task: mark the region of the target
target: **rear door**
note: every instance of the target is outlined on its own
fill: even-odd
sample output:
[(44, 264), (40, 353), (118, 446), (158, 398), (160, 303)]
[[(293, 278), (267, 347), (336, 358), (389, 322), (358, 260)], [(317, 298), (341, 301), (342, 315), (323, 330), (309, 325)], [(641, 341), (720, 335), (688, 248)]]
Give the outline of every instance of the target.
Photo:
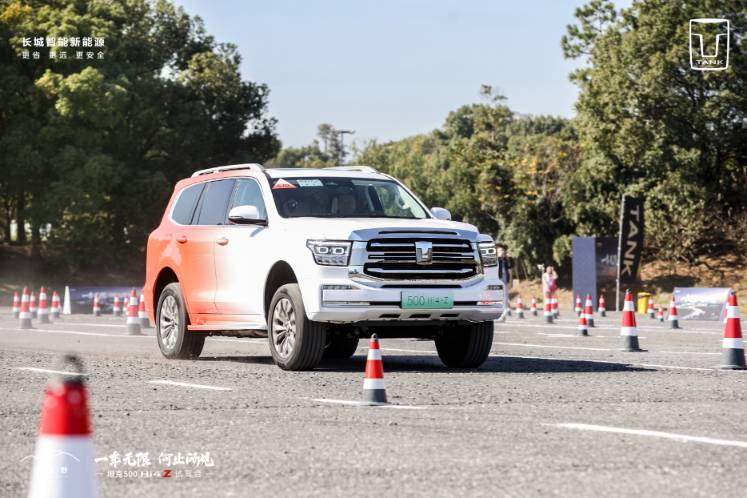
[(191, 224), (181, 238), (176, 239), (181, 248), (182, 260), (180, 266), (181, 270), (182, 286), (191, 313), (216, 313), (215, 300), (216, 279), (214, 264), (214, 247), (221, 227), (225, 222), (229, 200), (234, 186), (234, 179), (226, 179), (206, 183)]
[[(277, 249), (272, 247), (268, 227), (259, 225), (236, 225), (228, 223), (221, 227), (215, 250), (215, 263), (217, 283), (215, 298), (217, 310), (220, 314), (241, 315), (253, 315), (246, 320), (263, 320), (264, 278)], [(267, 218), (266, 208), (259, 183), (254, 178), (241, 178), (237, 180), (235, 192), (230, 206), (251, 205), (257, 207), (261, 216)]]

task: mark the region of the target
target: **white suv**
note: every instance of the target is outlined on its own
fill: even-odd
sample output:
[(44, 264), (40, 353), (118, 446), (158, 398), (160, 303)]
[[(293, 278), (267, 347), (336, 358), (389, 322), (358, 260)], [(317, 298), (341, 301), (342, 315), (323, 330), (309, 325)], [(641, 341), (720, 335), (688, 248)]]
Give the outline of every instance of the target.
[(451, 367), (477, 367), (485, 361), (492, 346), (493, 320), (503, 314), (507, 292), (497, 275), (496, 256), (493, 240), (468, 224), (451, 221), (447, 209), (427, 207), (399, 181), (368, 166), (350, 166), (319, 169), (266, 169), (255, 163), (202, 170), (177, 184), (160, 226), (149, 236), (145, 293), (147, 311), (156, 324), (159, 349), (168, 358), (198, 357), (207, 335), (268, 336), (272, 356), (279, 367), (291, 370), (314, 368), (324, 357), (351, 357), (361, 336), (433, 338), (441, 361)]

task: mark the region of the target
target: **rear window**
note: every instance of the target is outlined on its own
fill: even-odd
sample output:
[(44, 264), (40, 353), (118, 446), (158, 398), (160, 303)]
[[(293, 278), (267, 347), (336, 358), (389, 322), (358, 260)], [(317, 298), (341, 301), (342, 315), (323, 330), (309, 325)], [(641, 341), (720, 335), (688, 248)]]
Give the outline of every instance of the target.
[(210, 182), (206, 185), (206, 190), (201, 201), (196, 225), (220, 225), (225, 223), (227, 213), (228, 203), (232, 193), (234, 185), (234, 180), (221, 180)]
[(173, 209), (172, 214), (172, 219), (177, 223), (184, 225), (188, 225), (191, 223), (195, 208), (200, 195), (205, 185), (201, 183), (199, 184), (193, 185), (185, 189), (181, 192)]

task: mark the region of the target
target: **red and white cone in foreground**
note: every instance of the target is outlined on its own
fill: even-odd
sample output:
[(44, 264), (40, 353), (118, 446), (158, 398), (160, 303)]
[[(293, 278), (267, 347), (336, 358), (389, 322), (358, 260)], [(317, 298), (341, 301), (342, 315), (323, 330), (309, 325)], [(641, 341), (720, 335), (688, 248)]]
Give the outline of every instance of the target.
[(141, 291), (139, 298), (138, 318), (139, 318), (141, 328), (150, 328), (150, 324), (147, 313), (145, 307), (145, 301), (144, 296)]
[(97, 497), (97, 490), (93, 446), (86, 388), (81, 375), (82, 371), (80, 362), (75, 356), (65, 356), (66, 362), (74, 364), (78, 370), (77, 375), (62, 375), (52, 378), (46, 387), (38, 439), (36, 446), (28, 498), (62, 498), (66, 497), (87, 498)]
[(588, 327), (587, 320), (584, 314), (581, 314), (578, 325), (579, 335), (584, 336), (588, 336)]
[(32, 329), (32, 315), (30, 311), (30, 300), (28, 290), (25, 286), (22, 292), (21, 305), (19, 313), (19, 317), (20, 321), (19, 328), (22, 329)]
[(114, 316), (121, 316), (122, 314), (122, 308), (121, 304), (120, 297), (115, 295), (113, 299), (112, 311)]
[(387, 403), (386, 392), (384, 383), (383, 360), (382, 362), (381, 352), (377, 335), (373, 334), (370, 339), (363, 386), (363, 402), (373, 404)]
[(668, 319), (670, 324), (670, 329), (679, 329), (678, 318), (678, 314), (676, 305), (675, 300), (673, 295), (670, 302)]
[(581, 298), (580, 294), (576, 296), (575, 306), (574, 310), (576, 314), (580, 317), (582, 314), (582, 305)]
[(130, 335), (141, 335), (140, 321), (138, 317), (138, 300), (136, 291), (132, 288), (127, 307), (127, 319), (126, 317), (127, 330)]
[(521, 298), (521, 296), (517, 296), (516, 303), (517, 316), (520, 320), (524, 318), (524, 307), (523, 302)]
[(49, 315), (49, 311), (46, 291), (44, 287), (41, 287), (39, 294), (39, 302), (38, 315), (40, 323), (51, 323)]
[(33, 319), (35, 319), (38, 317), (38, 313), (37, 302), (35, 294), (32, 291), (30, 294), (29, 306), (29, 310)]
[(631, 289), (626, 290), (622, 316), (621, 330), (622, 344), (621, 351), (635, 352), (644, 351), (639, 346), (635, 316), (635, 309)]
[(537, 303), (536, 298), (532, 296), (530, 306), (530, 310), (533, 316), (538, 316)]
[(61, 308), (60, 301), (60, 297), (57, 291), (53, 291), (52, 295), (51, 308), (50, 310), (52, 319), (58, 319), (60, 316)]
[(94, 316), (98, 316), (97, 317), (101, 315), (101, 309), (100, 305), (99, 296), (97, 292), (94, 296), (93, 305), (92, 311)]
[(598, 302), (598, 312), (601, 317), (606, 317), (606, 305), (604, 297), (604, 295), (600, 295)]
[(736, 294), (731, 290), (727, 299), (726, 314), (726, 321), (722, 343), (722, 364), (719, 368), (726, 369), (743, 369), (747, 368), (745, 361), (744, 347), (741, 329), (740, 314)]
[(15, 319), (19, 318), (20, 312), (20, 300), (19, 296), (18, 291), (15, 291), (14, 294), (13, 298), (12, 307), (13, 318), (16, 318)]
[(553, 313), (551, 299), (549, 292), (545, 292), (544, 296), (543, 307), (543, 312), (544, 318), (546, 323), (553, 323)]
[(649, 297), (648, 299), (647, 308), (647, 314), (649, 318), (654, 319), (655, 319), (655, 315), (654, 302), (653, 297)]
[(558, 319), (559, 315), (559, 306), (557, 297), (554, 291), (551, 294), (551, 301), (553, 317)]
[(657, 312), (657, 317), (658, 321), (663, 322), (664, 320), (664, 311), (662, 307), (660, 306), (659, 305)]
[(591, 295), (587, 293), (585, 300), (583, 315), (585, 316), (588, 326), (592, 328), (595, 327), (594, 321), (593, 306), (592, 299)]

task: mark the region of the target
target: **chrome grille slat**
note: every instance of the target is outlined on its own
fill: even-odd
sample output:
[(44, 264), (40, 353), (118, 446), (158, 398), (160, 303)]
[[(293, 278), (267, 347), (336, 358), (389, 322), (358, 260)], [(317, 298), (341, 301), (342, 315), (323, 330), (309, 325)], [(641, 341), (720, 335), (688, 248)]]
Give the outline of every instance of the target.
[[(370, 240), (366, 245), (366, 261), (363, 266), (363, 273), (373, 277), (386, 280), (423, 280), (446, 279), (462, 280), (475, 276), (480, 270), (479, 256), (468, 239), (444, 237), (434, 237), (426, 232), (421, 236), (413, 233), (400, 237), (389, 237)], [(432, 261), (428, 264), (418, 264), (416, 260), (416, 242), (429, 241), (432, 245)]]

